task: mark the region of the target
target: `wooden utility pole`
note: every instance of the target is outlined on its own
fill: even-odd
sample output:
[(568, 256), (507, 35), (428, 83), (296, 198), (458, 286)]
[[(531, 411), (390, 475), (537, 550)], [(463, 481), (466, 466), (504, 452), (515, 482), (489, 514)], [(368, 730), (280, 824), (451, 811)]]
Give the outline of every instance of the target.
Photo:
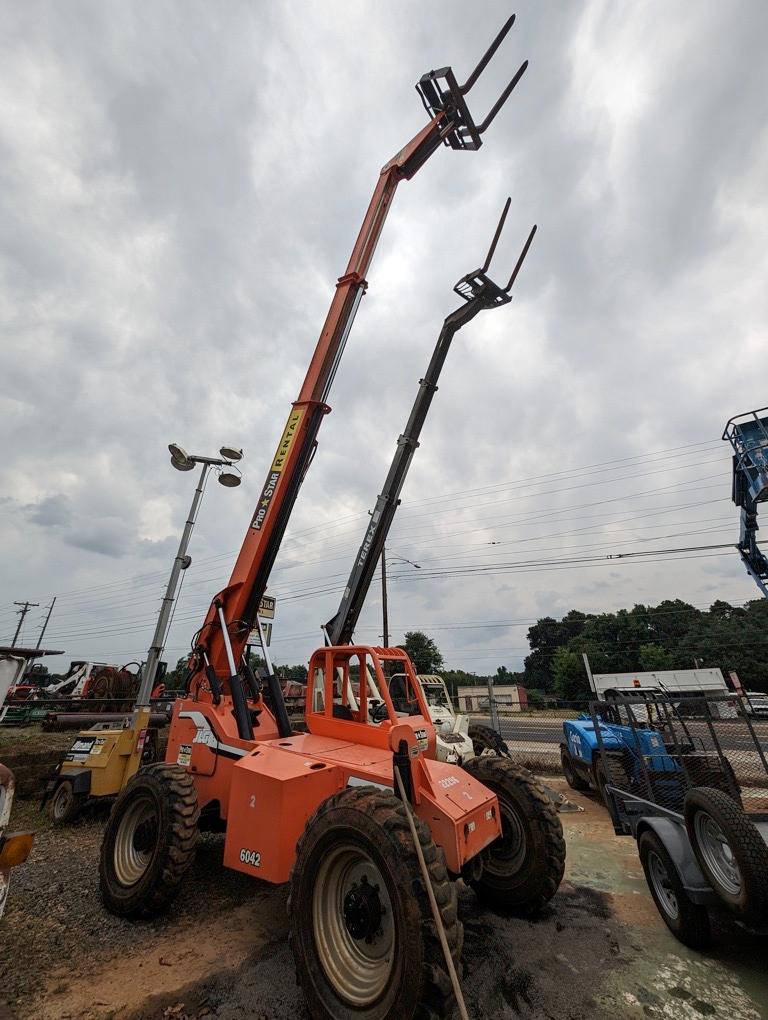
[(17, 611), (19, 616), (19, 620), (12, 642), (12, 647), (15, 647), (19, 634), (23, 625), (24, 620), (30, 608), (39, 606), (39, 603), (32, 603), (28, 601), (15, 601), (14, 604), (23, 607)]

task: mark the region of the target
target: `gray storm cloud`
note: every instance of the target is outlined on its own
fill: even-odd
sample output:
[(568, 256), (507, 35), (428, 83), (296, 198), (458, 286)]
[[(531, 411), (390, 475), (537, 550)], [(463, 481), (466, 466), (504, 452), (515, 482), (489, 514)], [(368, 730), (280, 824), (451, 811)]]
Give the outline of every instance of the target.
[[(481, 315), (455, 341), (393, 531), (389, 548), (422, 564), (421, 572), (393, 563), (390, 612), (398, 640), (407, 625), (432, 629), (450, 664), (480, 671), (521, 663), (526, 620), (575, 608), (601, 611), (677, 595), (697, 604), (756, 595), (735, 554), (587, 567), (519, 566), (598, 552), (727, 542), (738, 533), (721, 425), (734, 413), (764, 404), (768, 139), (764, 115), (768, 8), (759, 2), (541, 4), (519, 3), (517, 25), (473, 97), (481, 114), (523, 58), (531, 67), (476, 155), (441, 151), (397, 195), (334, 389), (316, 455), (270, 585), (278, 600), (274, 653), (279, 662), (305, 659), (331, 616), (442, 320), (454, 306), (453, 282), (479, 263), (505, 195), (514, 201), (495, 266), (505, 275), (533, 221), (540, 229), (509, 307)], [(384, 4), (0, 4), (0, 320), (2, 331), (0, 513), (3, 559), (0, 623), (12, 634), (14, 599), (59, 597), (48, 637), (71, 656), (128, 661), (144, 650), (193, 485), (167, 463), (168, 441), (208, 454), (227, 441), (245, 447), (244, 485), (231, 491), (209, 486), (167, 656), (181, 655), (217, 587), (224, 584), (381, 166), (425, 121), (413, 84), (424, 71), (451, 62), (464, 75), (510, 11), (503, 3), (466, 7), (463, 3)], [(378, 641), (379, 602), (374, 589), (358, 636)]]

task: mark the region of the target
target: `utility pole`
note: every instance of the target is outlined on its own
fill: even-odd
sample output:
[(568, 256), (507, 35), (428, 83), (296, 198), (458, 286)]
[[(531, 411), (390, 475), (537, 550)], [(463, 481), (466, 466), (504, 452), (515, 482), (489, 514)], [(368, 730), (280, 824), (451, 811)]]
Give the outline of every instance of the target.
[(14, 604), (23, 607), (17, 611), (20, 618), (12, 641), (12, 647), (15, 646), (25, 618), (30, 608), (39, 606), (39, 603), (32, 603), (28, 601), (15, 601)]
[(386, 547), (382, 545), (381, 562), (382, 590), (383, 639), (383, 647), (389, 647), (388, 613), (387, 592), (386, 565)]
[(46, 630), (57, 598), (55, 595), (50, 605), (36, 644), (34, 648), (40, 648), (44, 634)]
[[(47, 628), (57, 596), (54, 596), (50, 605), (35, 646), (36, 650), (41, 647), (43, 637)], [(22, 675), (25, 676), (31, 670), (34, 659), (30, 658), (27, 661)]]

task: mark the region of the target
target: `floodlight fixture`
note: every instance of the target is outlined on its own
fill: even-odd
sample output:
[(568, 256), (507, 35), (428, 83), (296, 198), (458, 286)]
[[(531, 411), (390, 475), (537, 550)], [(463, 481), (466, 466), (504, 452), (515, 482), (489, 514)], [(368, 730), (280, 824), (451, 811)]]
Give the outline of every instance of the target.
[(226, 487), (238, 487), (241, 483), (241, 476), (232, 472), (221, 471), (218, 475), (218, 479), (219, 483)]
[(194, 459), (187, 454), (185, 450), (176, 444), (171, 443), (168, 447), (171, 457), (171, 463), (177, 470), (184, 471), (193, 470), (195, 463)]
[(239, 448), (227, 446), (222, 446), (219, 451), (222, 457), (230, 461), (236, 462), (242, 459), (243, 455), (243, 450)]

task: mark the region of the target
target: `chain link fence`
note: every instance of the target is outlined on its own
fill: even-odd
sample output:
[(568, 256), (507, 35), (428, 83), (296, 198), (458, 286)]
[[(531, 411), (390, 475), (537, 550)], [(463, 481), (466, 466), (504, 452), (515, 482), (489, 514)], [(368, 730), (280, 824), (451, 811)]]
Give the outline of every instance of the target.
[(563, 740), (563, 722), (589, 712), (589, 701), (564, 701), (537, 708), (530, 707), (523, 709), (503, 698), (494, 696), (489, 692), (488, 698), (482, 700), (471, 718), (472, 725), (487, 726), (496, 732), (506, 744), (513, 761), (539, 774), (561, 774), (560, 745)]

